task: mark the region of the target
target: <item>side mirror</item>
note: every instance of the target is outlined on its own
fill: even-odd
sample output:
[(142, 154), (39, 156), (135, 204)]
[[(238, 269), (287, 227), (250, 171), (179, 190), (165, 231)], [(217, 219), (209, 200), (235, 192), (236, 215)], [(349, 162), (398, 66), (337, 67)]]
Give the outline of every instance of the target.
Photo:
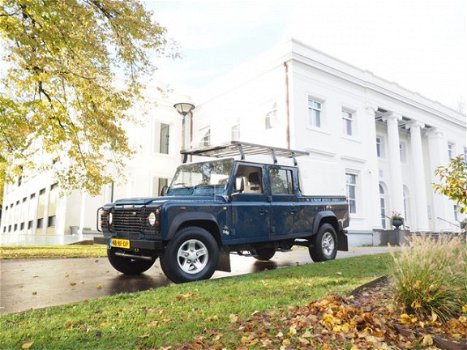
[(235, 186), (234, 193), (238, 194), (243, 192), (244, 190), (244, 181), (243, 177), (237, 177), (235, 181)]
[(166, 185), (164, 185), (161, 190), (160, 192), (160, 196), (164, 196), (166, 195), (168, 190), (168, 186)]

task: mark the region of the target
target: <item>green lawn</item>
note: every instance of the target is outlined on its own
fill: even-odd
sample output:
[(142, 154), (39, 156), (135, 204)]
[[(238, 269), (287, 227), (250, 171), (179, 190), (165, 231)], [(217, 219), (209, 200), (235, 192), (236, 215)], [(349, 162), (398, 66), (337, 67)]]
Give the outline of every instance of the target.
[(106, 246), (102, 245), (68, 245), (64, 246), (36, 246), (4, 247), (0, 247), (0, 259), (17, 259), (40, 258), (67, 258), (90, 257), (102, 257), (106, 256)]
[(254, 312), (308, 303), (331, 292), (345, 293), (366, 282), (387, 273), (391, 259), (387, 254), (351, 258), (287, 268), (235, 277), (169, 286), (143, 292), (119, 295), (67, 306), (49, 308), (4, 316), (0, 316), (0, 349), (19, 349), (24, 344), (33, 342), (31, 349), (150, 349), (169, 344), (173, 345), (192, 340), (197, 335), (201, 335), (207, 329), (223, 330), (230, 325), (231, 317), (246, 318)]

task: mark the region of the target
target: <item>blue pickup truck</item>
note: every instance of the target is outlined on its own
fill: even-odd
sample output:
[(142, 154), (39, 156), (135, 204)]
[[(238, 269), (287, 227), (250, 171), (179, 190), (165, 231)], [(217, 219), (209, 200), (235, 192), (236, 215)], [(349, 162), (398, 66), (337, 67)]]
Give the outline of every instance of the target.
[[(173, 282), (180, 283), (210, 278), (215, 270), (230, 271), (230, 253), (248, 254), (259, 260), (270, 260), (277, 251), (288, 251), (295, 245), (307, 246), (313, 261), (324, 261), (334, 259), (338, 250), (348, 250), (348, 243), (345, 229), (349, 223), (348, 201), (344, 196), (306, 196), (302, 194), (296, 157), (307, 153), (293, 150), (236, 142), (225, 145), (181, 152), (184, 156), (184, 164), (178, 167), (169, 187), (165, 189), (160, 197), (120, 199), (101, 208), (98, 212), (98, 228), (104, 235), (94, 239), (95, 244), (106, 244), (109, 261), (115, 269), (125, 274), (139, 274), (149, 269), (158, 257), (164, 274)], [(266, 154), (272, 155), (272, 163), (247, 162), (244, 156)], [(207, 161), (186, 163), (187, 156), (197, 156), (212, 157)], [(293, 160), (293, 165), (279, 165), (276, 157), (287, 157)]]

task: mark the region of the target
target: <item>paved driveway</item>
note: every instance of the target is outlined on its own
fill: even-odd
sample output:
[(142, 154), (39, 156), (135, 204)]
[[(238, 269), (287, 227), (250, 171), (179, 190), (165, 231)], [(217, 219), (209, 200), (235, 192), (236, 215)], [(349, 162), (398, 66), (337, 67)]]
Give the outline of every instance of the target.
[[(141, 291), (166, 285), (171, 282), (162, 273), (158, 260), (150, 270), (140, 276), (126, 276), (114, 270), (105, 258), (76, 258), (72, 259), (42, 259), (20, 260), (0, 260), (1, 268), (0, 313), (10, 313), (56, 305), (67, 304), (119, 293)], [(218, 278), (257, 272), (265, 270), (311, 263), (308, 250), (301, 248), (286, 253), (278, 252), (271, 261), (265, 262), (258, 261), (251, 257), (246, 257), (231, 255), (232, 273), (216, 272), (212, 278)], [(352, 256), (381, 253), (389, 251), (386, 247), (360, 247), (351, 248), (349, 252), (338, 252), (338, 259)]]

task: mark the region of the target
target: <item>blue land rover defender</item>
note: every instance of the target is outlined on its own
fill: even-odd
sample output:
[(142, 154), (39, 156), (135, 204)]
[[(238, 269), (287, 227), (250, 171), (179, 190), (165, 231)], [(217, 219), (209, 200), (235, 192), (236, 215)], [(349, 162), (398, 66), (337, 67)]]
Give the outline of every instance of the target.
[[(342, 196), (304, 196), (301, 191), (296, 157), (308, 154), (304, 152), (233, 141), (226, 145), (186, 151), (182, 151), (184, 162), (177, 170), (169, 186), (160, 197), (120, 199), (101, 208), (98, 212), (98, 228), (104, 236), (95, 238), (94, 243), (108, 245), (108, 259), (115, 269), (125, 274), (139, 274), (149, 269), (159, 257), (162, 269), (170, 280), (179, 283), (210, 278), (216, 269), (230, 272), (230, 253), (249, 254), (260, 260), (270, 260), (278, 250), (287, 251), (294, 245), (307, 246), (313, 261), (324, 261), (334, 259), (338, 250), (349, 250), (345, 228), (350, 224), (347, 199)], [(271, 164), (245, 161), (245, 155), (272, 154)], [(216, 158), (212, 160), (186, 164), (188, 155)], [(293, 165), (279, 165), (276, 157), (286, 157), (293, 159)]]

